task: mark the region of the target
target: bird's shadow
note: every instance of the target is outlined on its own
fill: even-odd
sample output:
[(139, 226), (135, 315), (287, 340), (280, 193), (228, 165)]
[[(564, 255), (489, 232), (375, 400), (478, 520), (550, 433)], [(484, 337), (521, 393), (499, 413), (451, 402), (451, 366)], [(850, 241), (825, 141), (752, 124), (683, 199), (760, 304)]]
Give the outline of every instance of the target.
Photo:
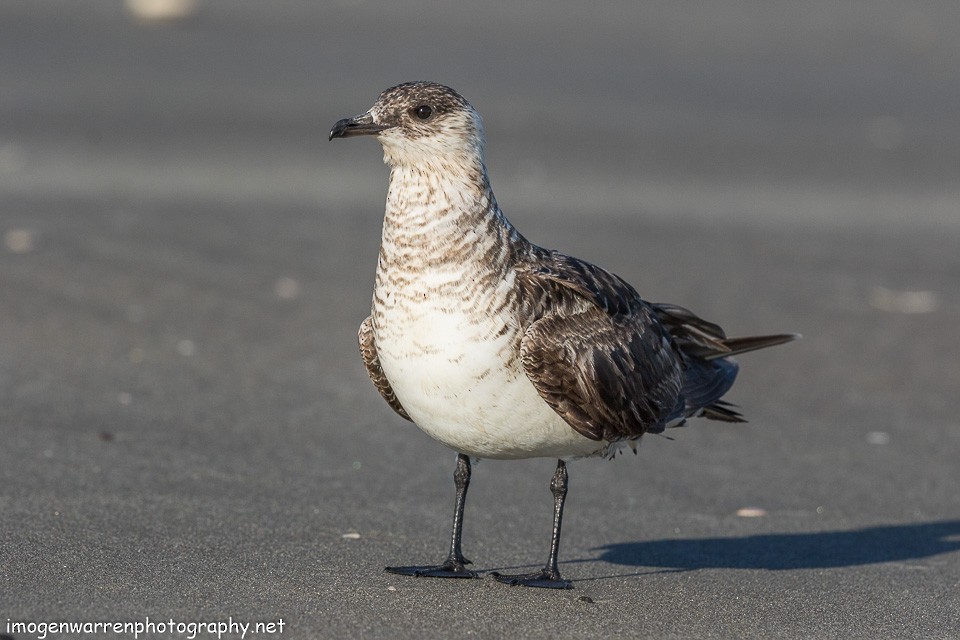
[(768, 534), (737, 537), (690, 539), (670, 539), (617, 543), (596, 548), (600, 553), (599, 557), (574, 560), (569, 562), (591, 562), (600, 561), (623, 566), (658, 568), (668, 571), (678, 571), (715, 568), (785, 570), (847, 567), (919, 559), (960, 550), (960, 520), (873, 527), (842, 531)]

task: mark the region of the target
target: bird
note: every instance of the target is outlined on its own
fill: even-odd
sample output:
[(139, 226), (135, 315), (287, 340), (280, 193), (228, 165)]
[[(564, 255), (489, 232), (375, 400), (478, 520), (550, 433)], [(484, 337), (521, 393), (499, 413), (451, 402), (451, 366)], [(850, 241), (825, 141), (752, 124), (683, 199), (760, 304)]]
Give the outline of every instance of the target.
[(449, 553), (439, 565), (386, 566), (389, 573), (423, 577), (477, 578), (462, 550), (463, 515), (473, 460), (554, 457), (558, 463), (550, 483), (554, 509), (548, 559), (542, 569), (527, 574), (490, 574), (500, 583), (567, 590), (573, 583), (561, 576), (558, 565), (563, 510), (568, 488), (567, 461), (589, 457), (613, 457), (625, 446), (635, 449), (644, 433), (657, 434), (697, 416), (727, 422), (745, 422), (735, 406), (722, 399), (738, 373), (735, 355), (795, 340), (797, 333), (728, 338), (721, 327), (678, 305), (647, 302), (627, 281), (596, 265), (532, 243), (515, 228), (500, 209), (489, 181), (485, 160), (485, 131), (477, 110), (455, 90), (438, 83), (415, 80), (385, 89), (367, 112), (335, 122), (328, 139), (373, 136), (381, 143), (389, 180), (370, 316), (359, 325), (358, 340), (365, 369), (380, 395), (396, 413), (457, 454), (454, 472), (455, 502)]

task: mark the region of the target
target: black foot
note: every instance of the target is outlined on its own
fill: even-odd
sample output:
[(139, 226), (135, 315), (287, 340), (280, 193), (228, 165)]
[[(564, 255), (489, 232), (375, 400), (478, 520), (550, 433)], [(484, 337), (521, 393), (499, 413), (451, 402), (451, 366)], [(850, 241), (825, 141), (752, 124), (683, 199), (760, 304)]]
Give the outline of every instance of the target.
[(420, 577), (461, 578), (478, 578), (478, 573), (467, 569), (464, 565), (471, 563), (467, 560), (455, 560), (449, 559), (440, 565), (430, 566), (412, 566), (386, 567), (385, 571), (396, 574)]
[(531, 587), (561, 589), (573, 589), (572, 582), (561, 578), (559, 572), (542, 569), (540, 571), (528, 574), (510, 575), (503, 575), (495, 572), (491, 574), (496, 580), (506, 584)]

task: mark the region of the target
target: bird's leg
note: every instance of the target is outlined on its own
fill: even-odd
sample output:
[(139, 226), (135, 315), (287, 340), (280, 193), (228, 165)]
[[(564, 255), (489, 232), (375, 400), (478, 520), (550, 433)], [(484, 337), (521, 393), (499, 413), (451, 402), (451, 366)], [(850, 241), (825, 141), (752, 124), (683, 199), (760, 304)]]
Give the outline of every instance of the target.
[(512, 575), (492, 574), (495, 579), (506, 584), (546, 588), (569, 589), (573, 587), (570, 581), (562, 579), (558, 567), (558, 557), (563, 509), (568, 487), (568, 476), (564, 460), (558, 460), (558, 464), (550, 485), (554, 500), (554, 523), (549, 556), (547, 563), (542, 570), (529, 574)]
[(397, 574), (430, 577), (461, 578), (474, 578), (478, 576), (476, 572), (466, 569), (465, 565), (472, 563), (463, 556), (461, 549), (462, 528), (466, 493), (468, 488), (471, 474), (471, 466), (469, 457), (463, 454), (458, 454), (454, 475), (456, 494), (455, 507), (449, 556), (442, 564), (430, 566), (412, 566), (386, 567), (386, 571)]

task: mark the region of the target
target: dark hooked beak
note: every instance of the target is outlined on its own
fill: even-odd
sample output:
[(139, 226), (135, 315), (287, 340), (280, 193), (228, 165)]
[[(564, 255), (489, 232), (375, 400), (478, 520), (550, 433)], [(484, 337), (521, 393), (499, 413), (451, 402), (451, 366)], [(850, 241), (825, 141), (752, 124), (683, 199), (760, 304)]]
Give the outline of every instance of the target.
[(343, 138), (364, 135), (373, 135), (391, 127), (385, 125), (381, 125), (374, 123), (372, 115), (369, 112), (352, 118), (345, 118), (340, 120), (333, 125), (329, 135), (329, 140), (336, 138)]

